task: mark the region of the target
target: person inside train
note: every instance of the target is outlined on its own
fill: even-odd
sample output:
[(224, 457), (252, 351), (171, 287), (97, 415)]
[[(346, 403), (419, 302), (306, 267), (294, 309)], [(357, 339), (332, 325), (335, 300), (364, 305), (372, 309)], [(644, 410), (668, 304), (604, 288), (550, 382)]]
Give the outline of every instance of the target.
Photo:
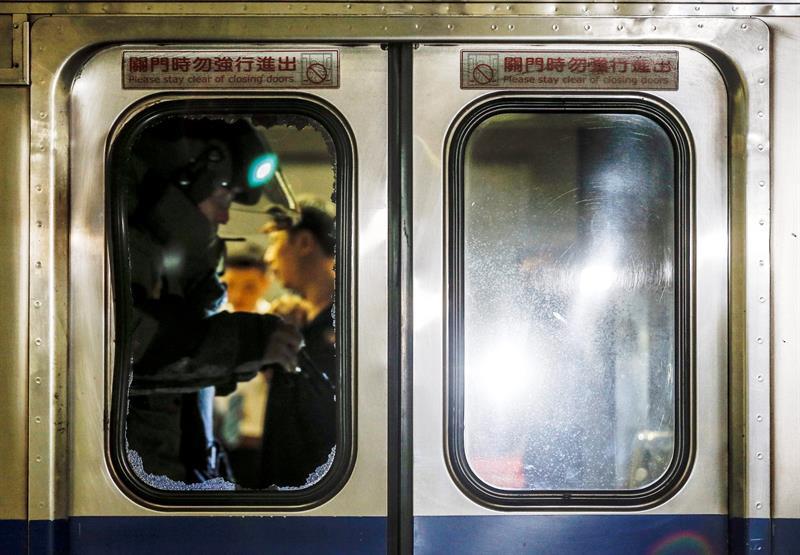
[(294, 368), (302, 337), (292, 326), (271, 315), (221, 312), (226, 290), (217, 275), (225, 248), (217, 227), (228, 221), (232, 203), (255, 204), (272, 177), (270, 168), (259, 166), (267, 148), (254, 126), (244, 119), (217, 119), (171, 115), (144, 126), (127, 154), (127, 248), (131, 308), (125, 313), (132, 365), (127, 422), (128, 457), (135, 469), (139, 463), (144, 478), (155, 475), (186, 483), (196, 483), (223, 476), (218, 447), (212, 432), (212, 407), (214, 391), (232, 391), (238, 381), (249, 380), (266, 367)]
[[(215, 399), (215, 409), (218, 432), (227, 454), (234, 480), (240, 487), (257, 488), (260, 469), (260, 454), (269, 384), (263, 372), (259, 372), (252, 380), (239, 382), (234, 392), (224, 396), (218, 395)], [(265, 297), (272, 281), (260, 250), (254, 244), (250, 250), (225, 259), (225, 270), (221, 278), (227, 289), (227, 302), (223, 308), (229, 312), (239, 312), (265, 314), (270, 310), (270, 304)]]
[(244, 312), (264, 314), (268, 312), (270, 305), (265, 296), (273, 280), (261, 255), (255, 251), (226, 257), (225, 262), (225, 269), (221, 279), (227, 290), (227, 302), (224, 308), (230, 312)]
[(338, 379), (334, 322), (335, 264), (335, 215), (325, 202), (300, 202), (300, 220), (295, 222), (276, 216), (263, 229), (269, 236), (270, 243), (265, 258), (271, 272), (288, 289), (297, 293), (302, 300), (287, 303), (280, 311), (293, 311), (302, 332), (304, 343), (299, 362), (300, 373), (273, 372), (271, 381), (262, 452), (262, 486), (303, 486), (314, 480), (315, 472), (329, 461), (336, 442), (336, 414), (335, 389)]

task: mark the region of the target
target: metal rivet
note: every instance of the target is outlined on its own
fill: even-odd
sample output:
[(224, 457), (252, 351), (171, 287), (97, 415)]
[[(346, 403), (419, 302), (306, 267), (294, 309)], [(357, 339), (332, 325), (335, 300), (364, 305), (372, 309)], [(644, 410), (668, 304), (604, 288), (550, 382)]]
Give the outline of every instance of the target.
[(42, 340), (40, 338), (36, 338), (34, 341), (34, 344), (37, 346), (41, 346), (42, 344)]
[(591, 30), (591, 25), (587, 24), (584, 27), (585, 30), (587, 31)]
[(449, 30), (453, 30), (454, 28), (455, 27), (451, 24), (448, 24), (447, 27)]
[(613, 9), (615, 10), (613, 11), (617, 11), (619, 10), (619, 6), (618, 5), (614, 5)]
[(756, 458), (760, 460), (764, 459), (763, 458), (763, 453), (759, 452), (756, 454)]
[(35, 266), (37, 269), (41, 269), (42, 267), (42, 263), (41, 261), (37, 261), (35, 262)]
[(35, 423), (41, 423), (41, 417), (37, 416), (34, 419)]
[(497, 25), (493, 25), (495, 24), (491, 25), (491, 29), (493, 30), (497, 30), (498, 26), (497, 28)]
[(742, 26), (740, 26), (742, 30), (746, 30), (748, 29), (748, 25), (744, 23), (742, 24), (740, 25)]
[(510, 30), (514, 30), (514, 25), (510, 24), (508, 26), (509, 31)]
[(347, 4), (346, 7), (347, 9), (351, 9), (352, 7), (352, 5), (351, 4)]
[(759, 78), (758, 83), (762, 85), (764, 85), (766, 81), (765, 80), (764, 78)]
[(758, 146), (757, 144), (757, 148), (759, 151), (763, 151), (765, 148), (763, 144), (759, 144)]
[(738, 7), (736, 6), (732, 6), (732, 11), (737, 11), (738, 9)]
[(43, 222), (41, 221), (36, 221), (35, 225), (39, 228), (43, 227)]
[(760, 414), (759, 413), (756, 417), (756, 419), (758, 422), (762, 422), (763, 420), (763, 416)]
[(764, 113), (763, 111), (759, 111), (757, 114), (759, 118), (763, 118), (764, 117)]
[(47, 117), (47, 113), (45, 112), (41, 112), (40, 111), (39, 116), (41, 119), (45, 119)]
[(38, 505), (40, 508), (44, 508), (45, 507), (45, 503), (43, 502), (39, 502)]
[(762, 226), (765, 225), (766, 221), (762, 218), (763, 219), (759, 219), (758, 224)]
[(655, 10), (655, 5), (651, 5), (649, 10), (650, 12), (654, 12)]
[(756, 339), (757, 343), (762, 344), (763, 344), (763, 338), (761, 337), (759, 337)]
[(703, 23), (699, 23), (698, 22), (697, 27), (702, 29), (704, 26), (704, 24)]
[(766, 182), (764, 180), (760, 180), (758, 184), (760, 186), (758, 187), (764, 188), (766, 186)]
[(34, 380), (34, 382), (38, 385), (39, 385), (43, 382), (42, 381), (40, 377), (36, 377)]
[(762, 45), (758, 45), (757, 48), (758, 51), (762, 51), (763, 53), (764, 49), (764, 46)]
[(41, 306), (41, 302), (39, 300), (35, 300), (33, 304), (35, 308), (40, 308)]
[(552, 28), (554, 31), (558, 31), (559, 30), (559, 26), (556, 24), (555, 23), (552, 27)]
[(759, 297), (759, 301), (760, 303), (764, 303), (766, 301), (765, 297), (761, 296), (763, 297)]
[(588, 7), (584, 5), (583, 7), (582, 5), (582, 12), (584, 12), (584, 13), (588, 11)]
[(761, 502), (757, 502), (755, 505), (756, 509), (760, 509), (759, 510), (762, 508), (762, 504)]
[(657, 29), (658, 28), (654, 25), (651, 26), (651, 31), (656, 31)]
[(39, 148), (40, 151), (44, 152), (46, 149), (46, 145), (41, 145)]
[(696, 11), (700, 11), (701, 7), (700, 9), (700, 6), (695, 6), (694, 9)]
[(759, 264), (760, 266), (764, 266), (765, 265), (765, 261), (763, 260), (759, 260)]
[(763, 374), (758, 374), (756, 378), (758, 382), (763, 382), (764, 380), (764, 378)]
[(40, 463), (42, 460), (41, 456), (37, 456), (35, 459), (37, 463)]
[(41, 185), (37, 185), (35, 188), (35, 191), (39, 193), (43, 190)]
[(414, 27), (415, 29), (419, 29), (419, 24), (415, 24)]
[(617, 26), (617, 30), (620, 31), (621, 31), (625, 28), (624, 27), (622, 24), (618, 24)]

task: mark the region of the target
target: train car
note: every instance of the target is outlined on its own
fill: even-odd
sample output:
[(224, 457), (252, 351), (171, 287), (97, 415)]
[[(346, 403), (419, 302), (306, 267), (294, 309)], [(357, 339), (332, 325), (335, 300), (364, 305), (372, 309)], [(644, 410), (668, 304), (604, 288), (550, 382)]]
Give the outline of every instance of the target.
[[(800, 2), (0, 2), (0, 553), (794, 553), (800, 550)], [(276, 241), (300, 228), (328, 237), (329, 292), (320, 310), (331, 318), (320, 335), (333, 350), (325, 368), (311, 358), (265, 371), (252, 365), (231, 370), (223, 357), (262, 345), (243, 333), (213, 335), (214, 322), (277, 324), (274, 317), (204, 309), (203, 316), (161, 319), (146, 307), (163, 306), (178, 274), (187, 300), (188, 279), (203, 273), (214, 285), (224, 243), (229, 253), (253, 242), (286, 289), (314, 293), (292, 282)], [(218, 436), (236, 398), (222, 384), (264, 376), (269, 389), (252, 486), (242, 470), (182, 475), (153, 447), (216, 385)], [(302, 198), (313, 196), (334, 207), (314, 224)], [(204, 356), (215, 376), (182, 373)]]

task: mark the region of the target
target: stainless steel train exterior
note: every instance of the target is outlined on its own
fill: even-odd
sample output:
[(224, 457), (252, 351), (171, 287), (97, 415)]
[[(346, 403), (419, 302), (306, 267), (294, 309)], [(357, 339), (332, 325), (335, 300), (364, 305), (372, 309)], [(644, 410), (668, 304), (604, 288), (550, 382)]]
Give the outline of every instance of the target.
[[(797, 553), (800, 549), (800, 215), (800, 4), (791, 2), (652, 2), (0, 2), (0, 258), (4, 277), (0, 303), (0, 552), (6, 553), (251, 553)], [(277, 99), (317, 104), (336, 116), (349, 136), (353, 166), (347, 229), (338, 236), (351, 241), (349, 384), (352, 388), (349, 471), (322, 499), (297, 504), (203, 501), (175, 504), (138, 495), (113, 462), (114, 291), (106, 181), (108, 147), (135, 114), (176, 101), (271, 102)], [(597, 110), (667, 114), (685, 176), (674, 227), (684, 249), (683, 303), (676, 325), (684, 345), (676, 412), (681, 418), (682, 463), (670, 485), (640, 498), (515, 495), (466, 479), (453, 444), (459, 431), (453, 331), (459, 263), (458, 195), (452, 194), (459, 129), (469, 126), (474, 113), (507, 105), (580, 112)], [(290, 86), (225, 84), (206, 87), (162, 83), (138, 88), (127, 84), (132, 67), (122, 62), (129, 51), (148, 57), (209, 52), (312, 52), (322, 49), (336, 54), (339, 83), (320, 88), (311, 72)], [(583, 52), (602, 59), (633, 59), (643, 51), (674, 57), (663, 85), (506, 81), (515, 60)]]

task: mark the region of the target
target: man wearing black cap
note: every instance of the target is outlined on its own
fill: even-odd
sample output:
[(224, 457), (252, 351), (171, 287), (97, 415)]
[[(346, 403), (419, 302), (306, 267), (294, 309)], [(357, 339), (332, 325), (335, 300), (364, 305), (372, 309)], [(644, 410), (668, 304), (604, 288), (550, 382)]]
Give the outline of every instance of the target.
[[(272, 379), (266, 420), (262, 459), (262, 485), (295, 486), (309, 485), (309, 476), (328, 461), (336, 442), (335, 388), (338, 381), (333, 310), (335, 287), (335, 222), (332, 210), (321, 203), (300, 202), (300, 221), (276, 218), (263, 228), (271, 240), (265, 258), (270, 270), (284, 286), (302, 296), (305, 316), (300, 323), (305, 345), (299, 363), (301, 373), (275, 373)], [(275, 311), (280, 313), (280, 301), (274, 303)]]
[(218, 226), (228, 221), (231, 203), (255, 204), (273, 173), (252, 165), (270, 154), (253, 126), (243, 118), (235, 120), (172, 116), (145, 126), (120, 165), (129, 171), (126, 209), (128, 230), (126, 245), (132, 303), (127, 325), (132, 365), (126, 437), (131, 453), (128, 457), (146, 480), (155, 475), (187, 483), (200, 482), (220, 476), (219, 459), (212, 431), (212, 405), (214, 388), (231, 391), (237, 383), (251, 378), (260, 370), (271, 365), (294, 370), (301, 337), (291, 326), (270, 315), (218, 312), (225, 299), (225, 289), (218, 277), (225, 246), (217, 233)]

